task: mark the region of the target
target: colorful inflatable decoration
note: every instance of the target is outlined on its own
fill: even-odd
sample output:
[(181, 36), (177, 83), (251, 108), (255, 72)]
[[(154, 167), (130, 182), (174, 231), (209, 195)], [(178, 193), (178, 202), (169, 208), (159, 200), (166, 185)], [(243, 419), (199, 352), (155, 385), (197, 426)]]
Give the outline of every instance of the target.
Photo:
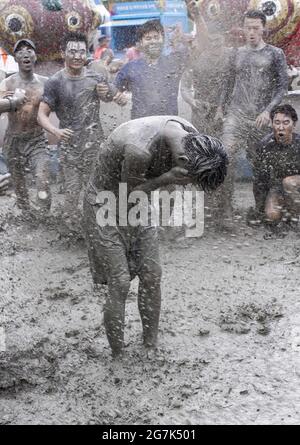
[(201, 12), (210, 29), (218, 30), (225, 33), (226, 39), (228, 44), (237, 44), (242, 42), (241, 24), (243, 15), (247, 9), (261, 9), (266, 15), (268, 32), (266, 39), (268, 42), (282, 48), (286, 55), (288, 62), (296, 66), (300, 66), (300, 0), (198, 0)]
[(300, 0), (251, 0), (248, 7), (262, 10), (267, 15), (267, 24), (269, 32), (267, 40), (271, 43), (282, 48), (285, 53), (289, 63), (296, 66), (300, 66)]
[(0, 46), (11, 52), (16, 41), (22, 38), (28, 38), (34, 41), (37, 47), (38, 56), (40, 61), (52, 61), (60, 59), (60, 43), (66, 32), (73, 31), (78, 31), (83, 32), (89, 35), (101, 24), (101, 15), (93, 0), (0, 0)]

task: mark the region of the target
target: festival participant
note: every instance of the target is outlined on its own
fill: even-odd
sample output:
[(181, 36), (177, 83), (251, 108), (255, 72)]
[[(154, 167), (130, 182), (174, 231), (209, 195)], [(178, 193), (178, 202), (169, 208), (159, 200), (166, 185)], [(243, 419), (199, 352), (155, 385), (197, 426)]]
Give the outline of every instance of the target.
[[(65, 184), (64, 223), (71, 232), (80, 233), (81, 229), (80, 223), (81, 217), (78, 209), (80, 193), (90, 175), (98, 148), (104, 137), (99, 115), (100, 100), (105, 101), (114, 101), (121, 105), (126, 104), (126, 98), (111, 85), (107, 81), (102, 75), (86, 68), (87, 52), (88, 45), (86, 35), (79, 33), (70, 33), (65, 38), (62, 48), (65, 61), (65, 68), (57, 72), (47, 81), (38, 114), (38, 121), (42, 127), (58, 138), (60, 142), (61, 159)], [(51, 112), (56, 112), (60, 122), (60, 129), (53, 125), (49, 118)]]
[(228, 108), (224, 124), (222, 140), (228, 152), (230, 162), (227, 177), (223, 186), (221, 195), (222, 220), (229, 230), (232, 225), (232, 218), (233, 214), (232, 199), (234, 187), (234, 171), (236, 166), (237, 156), (240, 149), (245, 148), (248, 160), (253, 163), (256, 147), (260, 140), (267, 134), (270, 121), (270, 110), (282, 101), (284, 95), (287, 91), (288, 83), (287, 66), (284, 54), (282, 50), (264, 42), (263, 37), (266, 25), (266, 17), (263, 12), (256, 10), (248, 10), (244, 16), (243, 28), (246, 41), (245, 46), (232, 50), (226, 78), (220, 100), (220, 104), (215, 119), (223, 119), (228, 92), (232, 87), (232, 79), (234, 83), (232, 95)]
[(37, 190), (37, 202), (40, 213), (47, 214), (51, 205), (51, 195), (49, 181), (49, 158), (47, 148), (48, 144), (45, 133), (37, 122), (37, 114), (41, 98), (47, 78), (34, 73), (34, 69), (37, 58), (35, 45), (30, 39), (21, 39), (14, 46), (14, 56), (19, 68), (19, 72), (3, 80), (0, 85), (0, 94), (4, 101), (9, 102), (8, 125), (5, 135), (3, 149), (16, 193), (18, 207), (26, 212), (30, 210), (29, 198), (26, 183), (25, 166), (29, 165), (34, 174)]
[[(119, 195), (119, 184), (126, 185), (128, 195), (133, 191), (149, 193), (157, 189), (171, 184), (184, 185), (192, 182), (200, 186), (205, 190), (214, 190), (223, 182), (226, 172), (227, 156), (221, 141), (201, 134), (185, 120), (175, 116), (152, 116), (130, 121), (118, 127), (100, 148), (98, 160), (86, 190), (84, 202), (84, 224), (93, 280), (96, 285), (107, 284), (109, 292), (105, 303), (104, 319), (107, 336), (114, 356), (119, 356), (123, 352), (124, 333), (125, 303), (131, 280), (137, 275), (139, 279), (138, 305), (142, 321), (144, 345), (151, 348), (155, 347), (157, 340), (161, 300), (161, 268), (159, 259), (157, 231), (150, 221), (146, 221), (145, 225), (136, 225), (120, 221), (118, 209), (127, 204), (127, 195), (123, 196)], [(102, 225), (99, 221), (99, 212), (112, 211), (110, 203), (107, 210), (101, 201), (101, 192), (108, 191), (114, 195), (116, 207), (116, 224)], [(141, 203), (141, 212), (150, 212), (149, 201)]]
[[(178, 115), (178, 106), (177, 102), (180, 80), (188, 62), (189, 58), (189, 50), (187, 46), (174, 49), (171, 53), (167, 55), (163, 52), (164, 48), (165, 34), (164, 29), (161, 23), (157, 18), (146, 22), (138, 28), (137, 37), (137, 43), (141, 56), (137, 59), (129, 62), (124, 65), (118, 73), (115, 82), (116, 87), (121, 91), (127, 90), (132, 93), (132, 104), (131, 119), (154, 115)], [(193, 1), (188, 0), (187, 5), (189, 10), (193, 11), (195, 22), (197, 26), (197, 33), (196, 38), (200, 47), (200, 40), (205, 44), (206, 34), (206, 27), (200, 15), (194, 13), (200, 11), (195, 6)]]
[(282, 219), (290, 219), (292, 223), (298, 223), (300, 208), (300, 135), (294, 132), (295, 127), (298, 117), (295, 110), (291, 105), (285, 104), (273, 108), (270, 113), (273, 132), (262, 140), (258, 148), (254, 164), (254, 181), (253, 188), (256, 204), (256, 219), (263, 219), (270, 223), (270, 227), (275, 226), (275, 228)]

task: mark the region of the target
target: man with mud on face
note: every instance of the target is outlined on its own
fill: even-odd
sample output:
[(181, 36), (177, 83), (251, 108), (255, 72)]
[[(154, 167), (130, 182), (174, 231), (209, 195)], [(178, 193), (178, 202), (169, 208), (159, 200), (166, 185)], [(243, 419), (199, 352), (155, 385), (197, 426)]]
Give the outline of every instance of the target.
[[(115, 82), (116, 87), (121, 91), (126, 90), (132, 92), (132, 104), (131, 119), (154, 115), (178, 115), (178, 106), (177, 102), (180, 79), (188, 61), (190, 56), (188, 47), (182, 48), (177, 48), (168, 55), (163, 54), (164, 44), (164, 28), (158, 19), (146, 21), (138, 30), (138, 44), (141, 55), (139, 59), (128, 62), (121, 69), (117, 75)], [(205, 25), (200, 15), (196, 15), (195, 20), (197, 28), (197, 35), (195, 39), (204, 41), (206, 37)], [(195, 2), (192, 0), (186, 0), (188, 10), (192, 10)]]
[(19, 67), (19, 72), (3, 80), (0, 85), (0, 95), (3, 99), (9, 101), (9, 108), (1, 111), (8, 111), (8, 127), (5, 134), (3, 149), (14, 186), (17, 200), (17, 206), (27, 213), (30, 209), (30, 205), (26, 183), (25, 167), (29, 164), (34, 173), (37, 190), (37, 204), (39, 208), (39, 213), (45, 216), (49, 211), (51, 203), (51, 197), (49, 181), (49, 158), (47, 150), (47, 140), (44, 132), (37, 122), (38, 108), (47, 78), (34, 73), (34, 67), (37, 60), (34, 43), (28, 39), (22, 39), (15, 44), (14, 51), (15, 59)]
[[(123, 94), (118, 92), (114, 86), (108, 83), (103, 75), (86, 68), (88, 44), (86, 35), (79, 33), (68, 33), (65, 38), (62, 45), (62, 56), (65, 61), (65, 68), (57, 72), (47, 81), (38, 114), (38, 121), (43, 128), (58, 138), (61, 151), (61, 160), (65, 183), (65, 197), (63, 213), (64, 232), (75, 234), (81, 234), (79, 203), (80, 194), (86, 183), (93, 167), (98, 148), (104, 137), (99, 115), (100, 101), (108, 102), (113, 100), (120, 105), (125, 105), (126, 99)], [(49, 117), (51, 112), (55, 112), (60, 121), (59, 129), (53, 125)]]
[(298, 225), (300, 210), (300, 134), (294, 133), (295, 125), (298, 119), (297, 113), (291, 105), (285, 104), (273, 108), (270, 113), (273, 129), (273, 133), (265, 137), (261, 142), (257, 149), (254, 165), (254, 176), (253, 191), (255, 196), (257, 217), (259, 217), (267, 222), (270, 228), (278, 228), (278, 224), (283, 220), (288, 220), (294, 225)]
[[(174, 116), (152, 116), (129, 121), (119, 126), (100, 147), (98, 160), (87, 187), (84, 202), (84, 223), (92, 276), (95, 285), (109, 284), (104, 309), (104, 320), (107, 337), (114, 356), (122, 355), (124, 344), (124, 332), (125, 304), (130, 285), (130, 279), (139, 276), (138, 304), (143, 327), (143, 339), (145, 348), (155, 348), (157, 340), (161, 300), (161, 269), (159, 257), (159, 246), (156, 227), (151, 223), (151, 204), (148, 198), (152, 191), (172, 184), (179, 185), (194, 183), (206, 190), (215, 190), (224, 180), (226, 174), (227, 156), (222, 144), (218, 139), (200, 134), (184, 119)], [(137, 223), (129, 218), (133, 210), (131, 204), (133, 196), (131, 192), (138, 193), (139, 213), (147, 217)], [(112, 218), (109, 223), (105, 216), (107, 210)]]
[[(239, 150), (245, 148), (248, 159), (252, 166), (258, 142), (268, 133), (268, 127), (270, 123), (270, 112), (273, 107), (280, 104), (288, 88), (288, 79), (286, 59), (282, 50), (264, 42), (263, 38), (266, 22), (266, 16), (260, 10), (248, 10), (244, 16), (243, 28), (246, 41), (246, 45), (232, 50), (225, 81), (223, 87), (216, 119), (223, 119), (223, 113), (226, 111), (222, 140), (228, 152), (230, 161), (227, 178), (220, 192), (221, 197), (220, 208), (220, 225), (229, 230), (233, 228), (233, 211), (232, 202), (234, 187), (234, 174)], [(228, 92), (232, 87), (232, 79), (234, 84), (230, 102), (226, 110), (225, 103)]]

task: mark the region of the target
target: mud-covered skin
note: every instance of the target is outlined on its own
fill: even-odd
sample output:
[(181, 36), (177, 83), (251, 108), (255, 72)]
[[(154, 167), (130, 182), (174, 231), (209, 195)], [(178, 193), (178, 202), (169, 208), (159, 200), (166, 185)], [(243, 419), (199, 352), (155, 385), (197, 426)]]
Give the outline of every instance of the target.
[(35, 50), (26, 44), (20, 43), (15, 54), (15, 58), (19, 66), (19, 72), (2, 81), (0, 85), (0, 95), (5, 97), (8, 94), (14, 94), (17, 89), (25, 91), (25, 98), (24, 103), (19, 106), (16, 111), (8, 113), (8, 126), (6, 130), (3, 146), (3, 151), (6, 157), (9, 169), (15, 189), (17, 197), (17, 205), (22, 209), (29, 209), (30, 207), (26, 182), (25, 166), (29, 166), (36, 180), (37, 190), (37, 202), (41, 210), (45, 211), (49, 210), (51, 203), (51, 196), (49, 180), (49, 157), (47, 151), (47, 140), (44, 132), (37, 122), (37, 114), (47, 78), (34, 73), (34, 66), (36, 59)]
[(14, 113), (8, 113), (8, 118), (9, 124), (7, 130), (8, 134), (17, 134), (21, 132), (33, 132), (40, 128), (37, 122), (37, 115), (39, 106), (44, 89), (45, 82), (48, 81), (46, 77), (34, 74), (32, 80), (28, 81), (21, 78), (19, 74), (15, 74), (2, 81), (0, 85), (0, 95), (2, 95), (8, 91), (15, 91), (16, 88), (22, 89), (26, 91), (26, 102)]
[[(223, 133), (221, 138), (227, 150), (230, 162), (226, 179), (222, 188), (221, 208), (228, 219), (232, 218), (232, 200), (234, 185), (234, 172), (237, 155), (241, 148), (245, 149), (249, 163), (253, 163), (256, 149), (260, 141), (268, 132), (267, 122), (271, 108), (279, 104), (287, 90), (288, 82), (286, 61), (282, 50), (262, 42), (255, 48), (245, 46), (232, 51), (230, 62), (220, 101), (221, 108), (225, 108), (226, 96), (232, 91), (232, 98), (227, 108), (227, 114), (224, 124)], [(263, 115), (264, 125), (257, 124)], [(232, 79), (234, 79), (234, 84), (232, 89)]]
[(254, 180), (253, 187), (257, 210), (262, 213), (265, 211), (266, 202), (270, 193), (274, 193), (281, 196), (281, 201), (285, 202), (287, 207), (289, 199), (289, 194), (287, 193), (285, 185), (288, 177), (293, 177), (299, 181), (300, 167), (300, 134), (293, 133), (292, 143), (288, 144), (281, 144), (277, 142), (273, 134), (268, 136), (262, 140), (257, 150), (254, 165)]
[[(92, 273), (95, 284), (107, 283), (109, 291), (104, 308), (104, 319), (108, 340), (114, 355), (122, 354), (124, 346), (125, 303), (130, 287), (130, 281), (137, 275), (140, 281), (138, 296), (139, 311), (142, 320), (144, 344), (147, 347), (155, 347), (157, 340), (161, 300), (160, 280), (161, 276), (157, 233), (150, 220), (145, 226), (131, 226), (129, 221), (124, 225), (119, 219), (118, 207), (124, 205), (123, 200), (128, 198), (119, 195), (119, 183), (126, 183), (128, 193), (133, 190), (149, 192), (168, 184), (163, 182), (164, 175), (177, 165), (179, 155), (174, 152), (182, 150), (181, 144), (182, 136), (195, 131), (186, 120), (172, 116), (154, 116), (130, 121), (117, 128), (100, 148), (97, 162), (86, 191), (84, 207), (84, 223)], [(97, 213), (101, 212), (100, 191), (114, 192), (116, 200), (116, 225), (101, 226), (98, 222)], [(166, 125), (171, 122), (176, 127), (174, 140), (166, 136)], [(150, 206), (148, 202), (146, 212), (150, 215)]]

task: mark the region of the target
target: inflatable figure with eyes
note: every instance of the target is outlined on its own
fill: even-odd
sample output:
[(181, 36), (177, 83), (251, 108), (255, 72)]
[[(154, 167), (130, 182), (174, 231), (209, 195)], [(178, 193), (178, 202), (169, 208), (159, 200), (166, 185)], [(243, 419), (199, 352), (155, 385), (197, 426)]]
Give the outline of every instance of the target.
[(296, 66), (300, 66), (300, 0), (198, 0), (201, 12), (206, 21), (211, 28), (221, 31), (225, 33), (226, 39), (229, 44), (241, 43), (242, 33), (240, 27), (243, 14), (248, 9), (259, 9), (266, 13), (268, 33), (266, 37), (266, 41), (282, 48), (286, 55), (288, 63)]
[(0, 0), (0, 46), (11, 53), (13, 47), (17, 40), (24, 38), (28, 38), (34, 41), (37, 47), (38, 60), (41, 62), (48, 61), (55, 61), (61, 59), (60, 48), (60, 43), (65, 33), (71, 31), (78, 31), (83, 32), (89, 35), (101, 24), (101, 16), (93, 0)]

